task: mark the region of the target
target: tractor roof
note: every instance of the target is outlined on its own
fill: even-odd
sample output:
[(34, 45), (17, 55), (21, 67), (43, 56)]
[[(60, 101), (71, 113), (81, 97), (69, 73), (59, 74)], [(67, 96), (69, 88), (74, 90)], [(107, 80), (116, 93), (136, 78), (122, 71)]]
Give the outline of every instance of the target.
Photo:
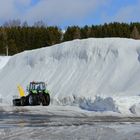
[(33, 81), (29, 83), (32, 84), (42, 84), (46, 82), (39, 82)]

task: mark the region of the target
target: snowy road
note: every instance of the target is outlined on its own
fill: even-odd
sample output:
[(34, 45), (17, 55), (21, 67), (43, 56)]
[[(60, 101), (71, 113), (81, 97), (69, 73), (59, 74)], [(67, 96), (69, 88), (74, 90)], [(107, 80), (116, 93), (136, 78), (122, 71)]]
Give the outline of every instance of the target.
[(130, 124), (139, 124), (140, 122), (140, 117), (125, 117), (107, 116), (102, 116), (84, 117), (74, 117), (51, 115), (44, 115), (20, 113), (0, 113), (0, 128), (5, 128), (10, 127), (8, 128), (15, 127), (48, 127), (73, 126), (80, 126), (87, 125), (91, 126), (96, 125), (103, 125), (101, 124), (108, 125), (116, 125), (125, 124), (123, 125)]
[[(35, 113), (35, 110), (31, 112), (27, 111), (28, 107), (26, 108), (17, 110), (17, 108), (12, 111), (14, 112), (2, 111), (0, 113), (0, 140), (23, 140), (27, 139), (32, 140), (72, 140), (109, 140), (125, 140), (123, 139), (130, 140), (140, 140), (140, 117), (129, 117), (109, 116), (87, 116), (85, 113), (77, 115), (75, 110), (74, 112), (72, 113), (76, 115), (69, 115), (71, 110), (62, 110), (57, 112), (53, 110), (52, 111), (48, 110), (47, 114), (45, 114)], [(42, 107), (38, 107), (38, 109), (40, 108)]]

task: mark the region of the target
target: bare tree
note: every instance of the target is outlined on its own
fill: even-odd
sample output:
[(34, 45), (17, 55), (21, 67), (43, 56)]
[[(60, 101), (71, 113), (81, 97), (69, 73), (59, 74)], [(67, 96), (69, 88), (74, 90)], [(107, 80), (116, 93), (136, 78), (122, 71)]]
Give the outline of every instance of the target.
[(2, 25), (5, 27), (19, 27), (21, 25), (21, 21), (18, 19), (15, 19), (7, 21)]
[(41, 20), (42, 21), (38, 21), (34, 23), (34, 27), (46, 27), (45, 23)]
[(25, 21), (22, 23), (22, 27), (28, 27), (28, 25), (27, 21)]

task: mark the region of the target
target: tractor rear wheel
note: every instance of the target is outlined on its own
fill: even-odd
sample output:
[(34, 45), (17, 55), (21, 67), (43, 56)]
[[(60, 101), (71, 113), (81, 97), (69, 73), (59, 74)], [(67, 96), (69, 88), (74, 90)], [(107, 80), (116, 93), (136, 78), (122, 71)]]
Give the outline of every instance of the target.
[(48, 106), (50, 103), (50, 98), (49, 94), (43, 94), (42, 97), (42, 105), (44, 106)]
[(43, 106), (46, 106), (46, 102), (44, 94), (42, 94), (41, 97), (41, 102)]
[(44, 94), (46, 102), (46, 106), (48, 106), (50, 103), (50, 95), (48, 94)]

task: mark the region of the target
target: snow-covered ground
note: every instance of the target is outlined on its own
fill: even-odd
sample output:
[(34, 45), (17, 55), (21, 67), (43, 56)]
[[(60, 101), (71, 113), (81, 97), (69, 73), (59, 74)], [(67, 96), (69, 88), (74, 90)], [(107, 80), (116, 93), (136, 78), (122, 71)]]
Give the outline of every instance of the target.
[(97, 111), (103, 112), (106, 111), (110, 111), (128, 115), (133, 114), (139, 115), (140, 91), (140, 41), (136, 40), (121, 38), (109, 38), (99, 39), (89, 38), (91, 39), (76, 40), (40, 49), (30, 51), (26, 51), (22, 53), (15, 55), (11, 58), (7, 64), (0, 72), (0, 93), (3, 103), (9, 103), (10, 105), (13, 96), (18, 95), (17, 86), (20, 83), (26, 90), (26, 85), (31, 81), (43, 81), (47, 82), (49, 91), (51, 92), (51, 105), (77, 106), (85, 110), (98, 112)]
[(133, 116), (129, 117), (123, 116), (123, 117), (119, 114), (110, 115), (110, 112), (101, 113), (81, 110), (77, 107), (67, 106), (66, 107), (60, 106), (54, 106), (44, 107), (40, 106), (34, 107), (17, 107), (3, 106), (3, 112), (1, 106), (0, 119), (0, 134), (1, 140), (12, 140), (16, 139), (21, 140), (25, 139), (34, 140), (32, 139), (39, 140), (74, 140), (78, 139), (83, 140), (112, 140), (125, 140), (123, 139), (132, 140), (139, 140), (140, 136), (140, 118)]
[(0, 118), (0, 140), (14, 140), (16, 139), (21, 140), (25, 139), (34, 140), (72, 140), (85, 140), (89, 139), (90, 140), (119, 140), (126, 140), (124, 139), (131, 140), (139, 140), (140, 136), (140, 118), (133, 115), (131, 117), (123, 116), (118, 113), (111, 114), (110, 112), (103, 112), (105, 113), (98, 112), (94, 112), (82, 110), (80, 108), (72, 106), (53, 106), (45, 107), (41, 106), (23, 107), (16, 107), (1, 105)]
[(17, 128), (19, 127), (9, 128), (0, 129), (0, 134), (1, 140), (13, 140), (17, 139), (20, 140), (25, 140), (25, 138), (31, 140), (75, 140), (118, 140), (140, 140), (140, 129), (139, 125), (135, 124), (122, 124), (118, 125), (118, 126), (112, 123), (113, 124), (107, 124), (103, 124), (83, 125), (61, 126), (41, 127), (25, 127)]
[(74, 126), (76, 125), (68, 126), (62, 126), (56, 127), (58, 126), (44, 127), (31, 127), (33, 128), (23, 127), (19, 128), (17, 127), (13, 129), (14, 128), (8, 128), (0, 129), (0, 134), (1, 140), (16, 140), (14, 139), (21, 140), (26, 140), (24, 139), (33, 140), (77, 140), (140, 140), (140, 129), (139, 125), (135, 124), (124, 124), (126, 125), (121, 124), (117, 126), (114, 124), (103, 124), (101, 125), (95, 124), (91, 125), (84, 125)]

